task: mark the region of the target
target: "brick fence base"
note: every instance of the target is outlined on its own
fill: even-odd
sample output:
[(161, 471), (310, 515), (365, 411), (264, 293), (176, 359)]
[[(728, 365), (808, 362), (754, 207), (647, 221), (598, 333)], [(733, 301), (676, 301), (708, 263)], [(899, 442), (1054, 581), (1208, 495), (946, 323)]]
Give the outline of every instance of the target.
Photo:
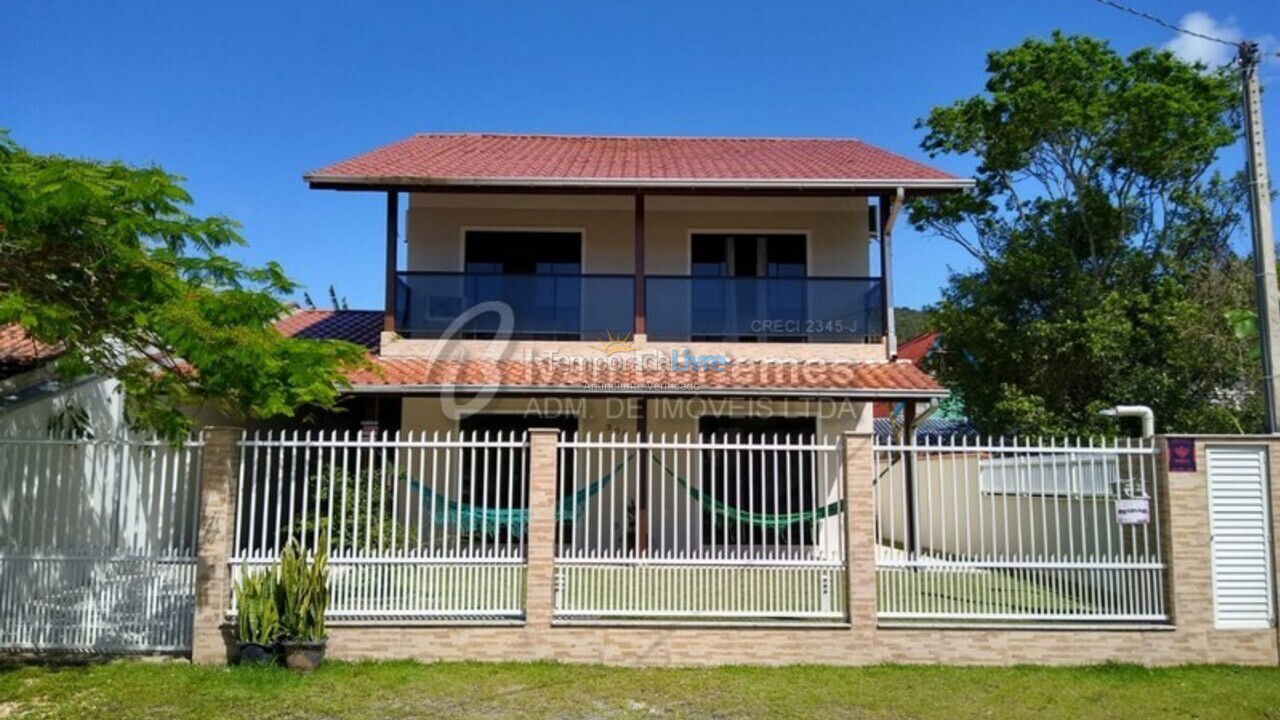
[(347, 660), (380, 659), (521, 661), (538, 660), (642, 666), (684, 666), (730, 664), (772, 665), (801, 664), (859, 665), (876, 663), (986, 665), (1028, 664), (1073, 665), (1116, 661), (1154, 666), (1198, 663), (1277, 665), (1276, 634), (1269, 630), (1188, 633), (1175, 630), (1114, 631), (1070, 630), (828, 629), (788, 629), (632, 627), (502, 627), (340, 626), (330, 628), (328, 656)]

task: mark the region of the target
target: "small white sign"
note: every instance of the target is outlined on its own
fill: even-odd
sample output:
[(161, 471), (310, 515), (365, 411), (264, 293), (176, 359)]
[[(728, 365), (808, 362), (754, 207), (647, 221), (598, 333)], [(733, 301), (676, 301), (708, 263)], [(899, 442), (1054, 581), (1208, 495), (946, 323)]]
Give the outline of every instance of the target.
[(1137, 525), (1148, 524), (1150, 520), (1150, 513), (1149, 502), (1147, 498), (1130, 498), (1128, 499), (1117, 499), (1115, 508), (1117, 522), (1122, 525)]

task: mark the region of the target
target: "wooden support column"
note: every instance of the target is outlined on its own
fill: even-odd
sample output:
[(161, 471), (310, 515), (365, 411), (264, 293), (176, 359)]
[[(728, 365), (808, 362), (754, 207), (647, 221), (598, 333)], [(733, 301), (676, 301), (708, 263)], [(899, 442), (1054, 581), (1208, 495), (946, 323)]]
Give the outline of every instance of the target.
[(388, 332), (395, 332), (397, 283), (398, 201), (398, 192), (388, 192), (386, 207), (386, 248), (385, 293), (383, 331)]
[(634, 304), (634, 339), (638, 341), (647, 334), (646, 325), (645, 247), (645, 196), (638, 192), (634, 197), (634, 253), (635, 275)]

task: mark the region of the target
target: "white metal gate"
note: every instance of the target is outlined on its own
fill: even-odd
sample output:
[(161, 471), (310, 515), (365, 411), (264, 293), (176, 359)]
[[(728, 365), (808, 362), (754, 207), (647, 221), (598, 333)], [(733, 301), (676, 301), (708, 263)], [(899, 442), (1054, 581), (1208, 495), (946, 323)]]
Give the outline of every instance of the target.
[(1270, 542), (1270, 514), (1268, 505), (1266, 448), (1261, 446), (1209, 445), (1206, 449), (1212, 555), (1215, 625), (1224, 628), (1270, 628), (1274, 618)]
[(327, 618), (339, 621), (459, 621), (523, 618), (528, 522), (527, 434), (480, 432), (442, 433), (402, 432), (367, 435), (348, 432), (280, 431), (244, 434), (236, 502), (235, 551), (230, 561), (233, 580), (246, 571), (275, 564), (284, 546), (294, 540), (305, 552), (320, 547), (328, 548), (330, 602)]
[(825, 441), (809, 435), (588, 435), (560, 442), (557, 523), (555, 617), (562, 620), (613, 619), (729, 621), (841, 621), (847, 618), (843, 465), (837, 440)]
[(0, 649), (106, 652), (180, 652), (190, 649), (194, 598), (199, 468), (202, 442), (193, 439), (178, 447), (160, 441), (132, 439), (90, 440), (26, 437), (0, 439)]
[(1164, 564), (1159, 527), (1162, 509), (1155, 482), (1155, 448), (1150, 441), (1004, 438), (914, 438), (903, 442), (878, 436), (875, 455), (876, 545), (878, 616), (881, 621), (933, 622), (1140, 623), (1168, 621)]

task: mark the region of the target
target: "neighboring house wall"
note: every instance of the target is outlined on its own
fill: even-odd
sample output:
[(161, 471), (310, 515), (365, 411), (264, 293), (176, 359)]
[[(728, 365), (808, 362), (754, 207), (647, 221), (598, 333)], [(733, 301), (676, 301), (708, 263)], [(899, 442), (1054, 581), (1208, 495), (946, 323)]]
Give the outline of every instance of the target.
[(127, 430), (124, 414), (123, 396), (118, 391), (119, 384), (115, 379), (91, 378), (62, 387), (42, 369), (37, 369), (26, 374), (7, 379), (0, 386), (0, 395), (12, 398), (8, 403), (0, 403), (0, 435), (14, 435), (46, 432), (51, 418), (73, 407), (82, 408), (88, 415), (88, 428), (94, 437), (113, 437)]
[[(1107, 465), (1100, 458), (1096, 478), (1087, 478), (1083, 498), (1079, 479), (1072, 483), (1063, 480), (1060, 488), (1072, 487), (1072, 495), (1034, 492), (1028, 486), (1016, 493), (1016, 468), (990, 467), (990, 461), (973, 457), (940, 457), (921, 453), (916, 469), (917, 481), (914, 503), (919, 547), (924, 554), (1003, 557), (1012, 559), (1038, 560), (1033, 551), (1056, 557), (1068, 557), (1086, 547), (1119, 548), (1127, 546), (1114, 519), (1114, 506), (1104, 493)], [(900, 458), (890, 469), (881, 464), (877, 495), (883, 540), (903, 548), (906, 538), (905, 469)], [(1135, 471), (1132, 489), (1141, 496), (1143, 487)], [(1122, 485), (1129, 487), (1129, 475), (1121, 464)]]

